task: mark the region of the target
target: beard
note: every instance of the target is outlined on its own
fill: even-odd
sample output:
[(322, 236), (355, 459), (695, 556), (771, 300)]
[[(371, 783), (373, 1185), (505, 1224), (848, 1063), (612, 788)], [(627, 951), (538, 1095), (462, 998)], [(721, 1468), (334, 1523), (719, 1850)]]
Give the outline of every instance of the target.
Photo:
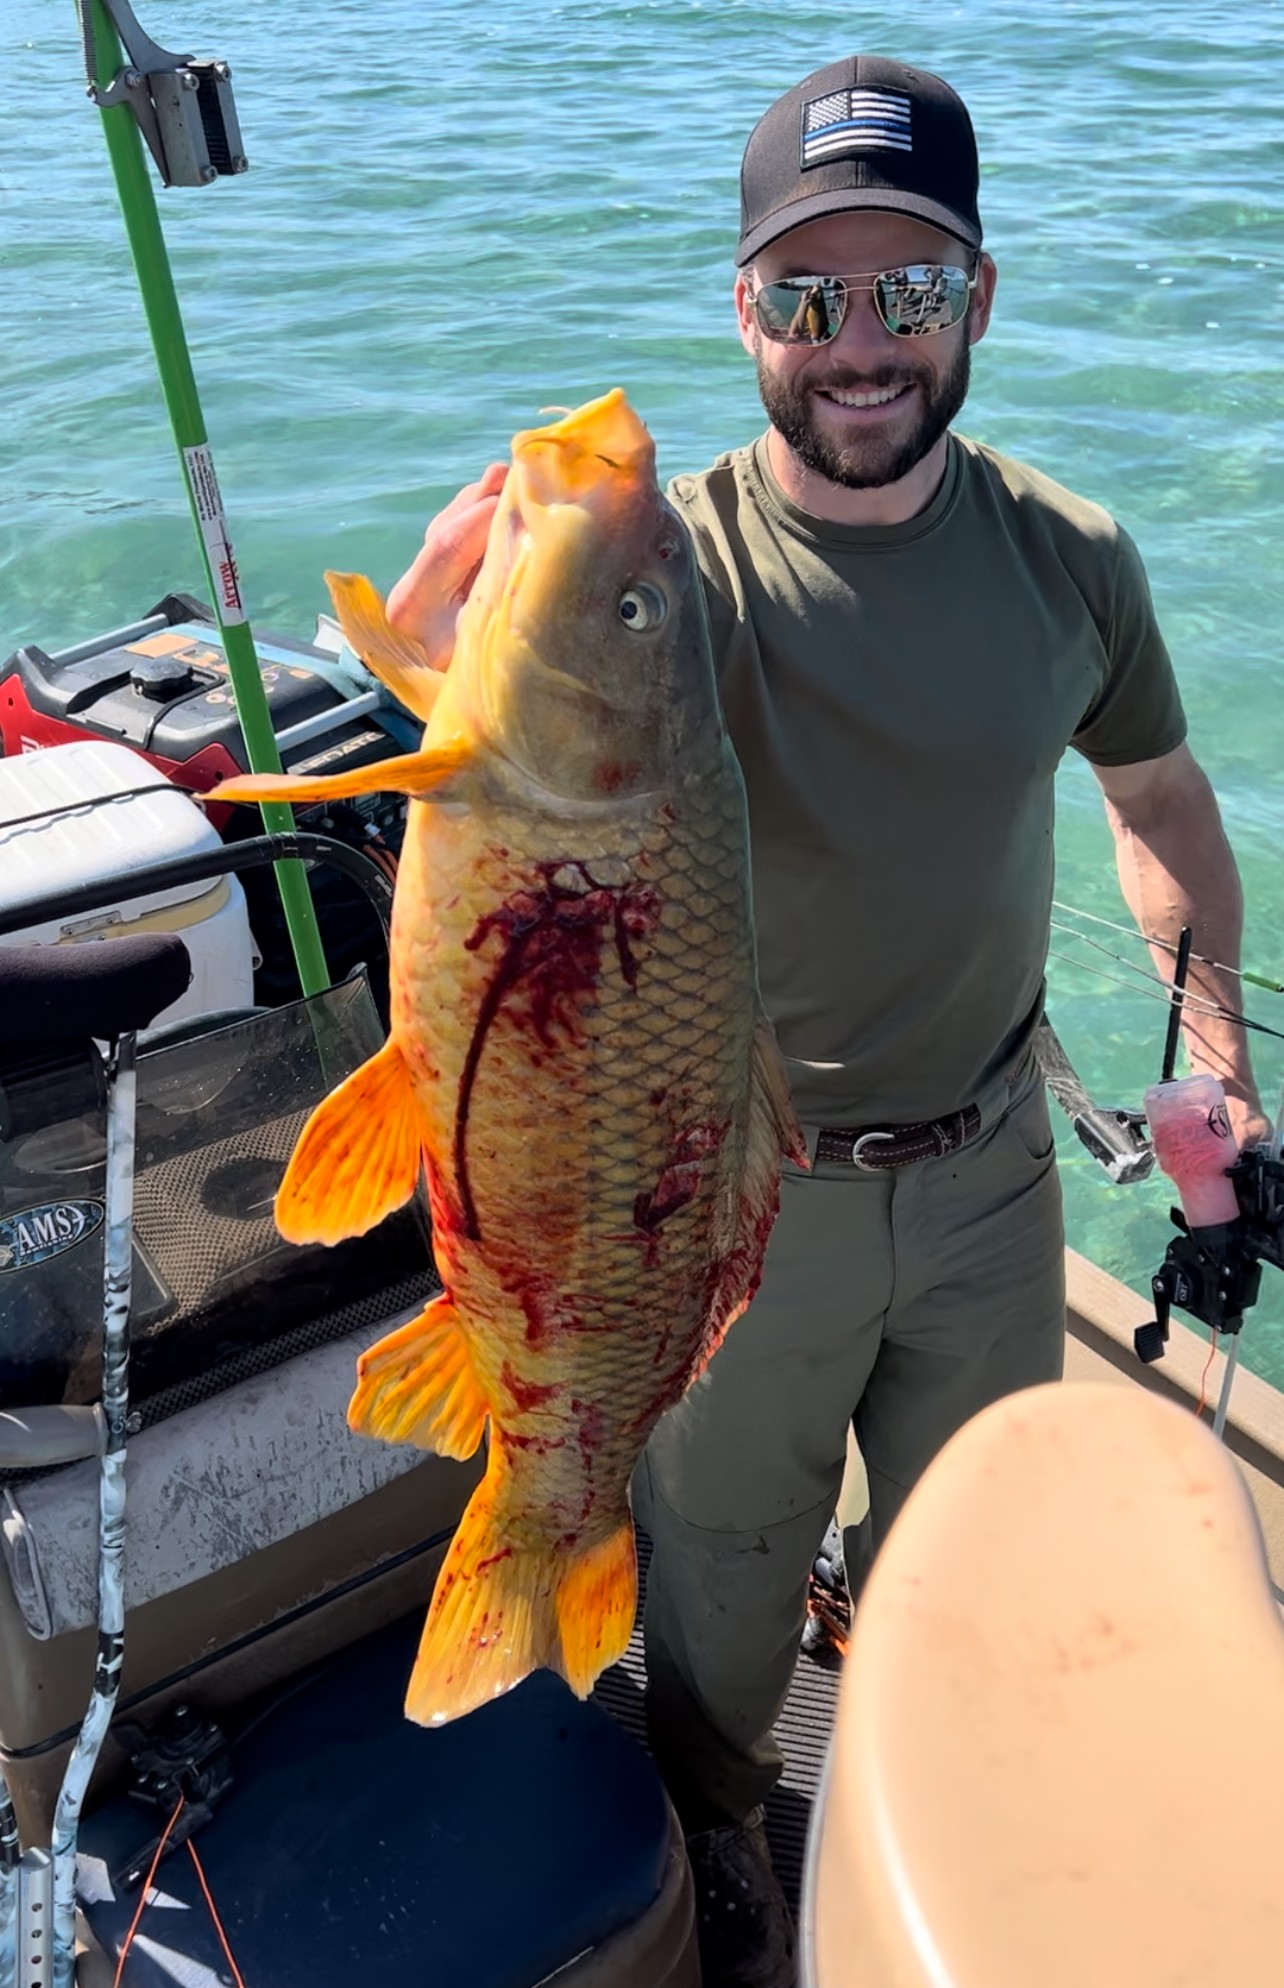
[[(850, 489), (876, 489), (900, 481), (933, 449), (963, 406), (970, 380), (970, 346), (964, 338), (953, 363), (943, 374), (923, 364), (905, 363), (860, 376), (836, 371), (825, 378), (794, 382), (770, 371), (763, 361), (763, 342), (759, 334), (755, 353), (760, 396), (769, 420), (805, 467), (835, 484)], [(911, 384), (921, 388), (923, 410), (910, 433), (899, 441), (873, 433), (842, 445), (824, 433), (814, 414), (812, 400), (818, 389), (872, 391)]]

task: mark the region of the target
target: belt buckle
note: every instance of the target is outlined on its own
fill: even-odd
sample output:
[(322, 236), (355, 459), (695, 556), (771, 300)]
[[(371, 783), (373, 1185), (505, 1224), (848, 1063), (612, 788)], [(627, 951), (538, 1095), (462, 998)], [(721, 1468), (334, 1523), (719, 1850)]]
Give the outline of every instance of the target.
[(859, 1135), (853, 1142), (850, 1158), (851, 1164), (863, 1170), (870, 1171), (879, 1170), (862, 1158), (862, 1149), (866, 1144), (876, 1142), (893, 1142), (896, 1135), (889, 1131), (873, 1130)]

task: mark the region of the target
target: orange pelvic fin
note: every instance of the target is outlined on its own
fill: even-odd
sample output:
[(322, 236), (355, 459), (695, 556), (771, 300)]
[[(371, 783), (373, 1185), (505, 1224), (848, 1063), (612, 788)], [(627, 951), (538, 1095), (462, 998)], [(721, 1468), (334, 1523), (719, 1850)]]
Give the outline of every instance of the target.
[(358, 1384), (347, 1411), (352, 1431), (391, 1442), (406, 1442), (461, 1461), (473, 1455), (482, 1440), (489, 1405), (473, 1363), (467, 1330), (448, 1295), (441, 1295), (416, 1318), (382, 1339), (360, 1357), (357, 1368)]
[(388, 689), (425, 723), (430, 718), (443, 677), (430, 663), (425, 647), (413, 638), (397, 633), (388, 621), (384, 601), (369, 580), (361, 575), (328, 571), (324, 574), (342, 630), (352, 649)]
[(541, 1664), (560, 1674), (581, 1699), (587, 1696), (600, 1673), (623, 1655), (631, 1633), (636, 1609), (636, 1563), (632, 1523), (626, 1518), (611, 1536), (591, 1546), (566, 1545), (535, 1551), (508, 1544), (497, 1521), (490, 1468), (456, 1531), (438, 1580), (406, 1699), (406, 1716), (424, 1725), (445, 1723), (509, 1691)]
[(223, 783), (210, 792), (209, 800), (254, 803), (268, 801), (299, 802), (340, 799), (381, 792), (399, 792), (420, 800), (437, 798), (471, 762), (474, 750), (466, 740), (454, 739), (439, 746), (381, 760), (342, 774), (327, 776), (297, 776), (285, 774), (246, 775)]
[(275, 1213), (279, 1232), (292, 1243), (317, 1242), (329, 1245), (366, 1232), (409, 1199), (417, 1185), (421, 1160), (421, 1123), (403, 1054), (392, 1039), (315, 1108), (297, 1143), (276, 1198)]

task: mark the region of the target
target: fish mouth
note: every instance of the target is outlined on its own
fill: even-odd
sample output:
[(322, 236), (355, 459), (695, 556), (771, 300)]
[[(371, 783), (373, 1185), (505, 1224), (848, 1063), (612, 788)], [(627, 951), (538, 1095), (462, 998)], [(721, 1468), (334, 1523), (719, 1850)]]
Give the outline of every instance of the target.
[(514, 495), (526, 529), (538, 532), (540, 515), (559, 507), (608, 498), (613, 491), (631, 492), (654, 481), (656, 448), (648, 432), (620, 389), (616, 388), (546, 427), (523, 431), (514, 437), (512, 448)]

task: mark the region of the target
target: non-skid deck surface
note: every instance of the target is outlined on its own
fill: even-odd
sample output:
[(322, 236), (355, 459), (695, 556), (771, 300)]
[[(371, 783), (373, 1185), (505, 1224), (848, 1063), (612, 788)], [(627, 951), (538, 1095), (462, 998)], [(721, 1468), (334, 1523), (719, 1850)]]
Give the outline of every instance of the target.
[[(786, 1705), (776, 1730), (786, 1763), (783, 1778), (766, 1807), (767, 1830), (775, 1868), (792, 1907), (797, 1911), (805, 1854), (806, 1836), (812, 1801), (818, 1788), (836, 1707), (840, 1671), (804, 1656), (800, 1658)], [(624, 1659), (603, 1676), (594, 1694), (605, 1708), (644, 1745), (643, 1696), (645, 1678), (640, 1617)], [(644, 1596), (650, 1544), (644, 1536), (638, 1537), (640, 1585)]]

